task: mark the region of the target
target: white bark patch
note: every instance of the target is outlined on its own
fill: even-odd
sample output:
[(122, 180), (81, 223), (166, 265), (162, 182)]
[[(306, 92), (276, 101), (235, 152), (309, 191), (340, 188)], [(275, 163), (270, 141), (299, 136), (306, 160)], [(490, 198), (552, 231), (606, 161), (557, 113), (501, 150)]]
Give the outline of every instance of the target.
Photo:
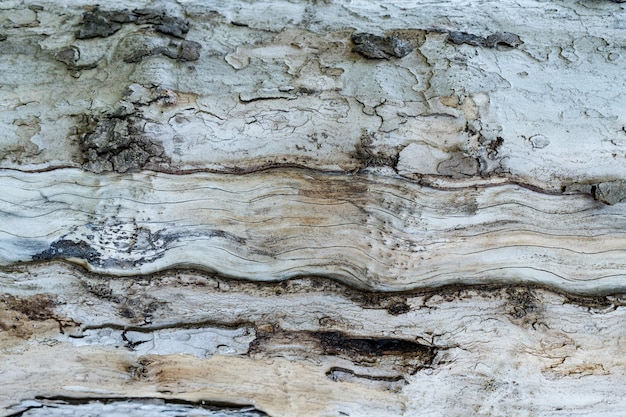
[[(196, 169), (249, 170), (268, 165), (295, 164), (326, 170), (351, 170), (363, 167), (353, 154), (364, 131), (385, 139), (374, 146), (373, 152), (396, 153), (419, 140), (443, 152), (476, 160), (476, 166), (436, 171), (436, 176), (511, 176), (515, 181), (554, 191), (575, 183), (596, 184), (617, 179), (626, 171), (626, 153), (621, 145), (625, 122), (620, 115), (626, 104), (615, 91), (621, 77), (621, 6), (611, 1), (576, 4), (533, 2), (529, 5), (499, 8), (483, 1), (479, 13), (458, 2), (421, 5), (418, 10), (394, 2), (382, 9), (376, 5), (331, 3), (315, 6), (284, 2), (212, 5), (190, 2), (181, 7), (151, 8), (142, 2), (126, 2), (124, 7), (89, 8), (82, 0), (63, 5), (45, 2), (31, 10), (7, 3), (1, 12), (7, 23), (2, 32), (0, 73), (3, 137), (0, 147), (0, 166), (27, 170), (87, 164), (87, 169), (120, 170), (150, 169), (172, 171)], [(90, 159), (77, 146), (85, 130), (84, 116), (102, 120), (122, 108), (130, 108), (144, 123), (137, 134), (165, 151), (157, 157), (132, 146), (115, 161)], [(134, 84), (153, 90), (151, 99), (137, 101), (129, 91)], [(421, 172), (403, 163), (398, 172), (409, 177)], [(25, 128), (23, 121), (38, 118), (37, 127)], [(359, 47), (372, 56), (379, 54), (383, 59), (370, 59), (359, 52)], [(360, 106), (364, 101), (380, 103), (376, 107)], [(170, 90), (169, 99), (159, 92)]]

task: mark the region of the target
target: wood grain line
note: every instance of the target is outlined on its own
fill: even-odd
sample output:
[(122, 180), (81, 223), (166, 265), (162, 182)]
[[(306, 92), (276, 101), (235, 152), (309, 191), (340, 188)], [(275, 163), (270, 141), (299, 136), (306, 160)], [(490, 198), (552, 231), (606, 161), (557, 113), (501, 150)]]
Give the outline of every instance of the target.
[(176, 267), (193, 267), (249, 280), (272, 281), (307, 275), (327, 276), (357, 287), (385, 291), (399, 291), (460, 283), (528, 282), (544, 284), (576, 292), (626, 289), (626, 222), (622, 205), (608, 206), (580, 196), (540, 194), (515, 185), (447, 191), (436, 190), (400, 179), (368, 174), (343, 175), (319, 173), (297, 169), (262, 172), (240, 176), (201, 173), (184, 176), (150, 173), (96, 175), (73, 169), (38, 174), (2, 172), (0, 178), (4, 190), (0, 205), (1, 265), (45, 259), (65, 259), (100, 273), (116, 275), (144, 274)]

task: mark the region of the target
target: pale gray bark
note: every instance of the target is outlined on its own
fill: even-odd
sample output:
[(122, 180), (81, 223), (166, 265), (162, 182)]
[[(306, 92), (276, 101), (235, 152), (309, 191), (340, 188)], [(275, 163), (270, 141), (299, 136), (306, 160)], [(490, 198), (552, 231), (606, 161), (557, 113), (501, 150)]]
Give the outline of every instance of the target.
[(437, 2), (405, 1), (126, 1), (97, 7), (83, 0), (30, 2), (11, 0), (0, 2), (0, 318), (0, 414), (9, 415), (138, 414), (240, 416), (455, 416), (478, 415), (537, 416), (622, 416), (626, 405), (626, 222), (626, 85), (623, 73), (626, 8), (612, 1)]

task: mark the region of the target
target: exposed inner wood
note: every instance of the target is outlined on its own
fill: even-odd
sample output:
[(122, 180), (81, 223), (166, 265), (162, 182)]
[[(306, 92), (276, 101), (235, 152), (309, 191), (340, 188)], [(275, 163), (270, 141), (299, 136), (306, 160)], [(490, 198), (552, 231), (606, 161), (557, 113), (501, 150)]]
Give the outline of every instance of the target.
[[(4, 376), (15, 382), (0, 393), (0, 404), (8, 411), (34, 396), (81, 398), (151, 397), (252, 405), (271, 415), (320, 415), (343, 411), (364, 415), (374, 410), (383, 413), (424, 413), (437, 404), (439, 411), (459, 415), (466, 406), (478, 412), (502, 412), (522, 400), (528, 391), (538, 393), (535, 412), (550, 415), (557, 408), (566, 413), (591, 409), (601, 400), (609, 412), (623, 409), (625, 396), (612, 397), (623, 385), (615, 386), (625, 377), (623, 342), (625, 335), (625, 296), (575, 297), (540, 288), (523, 286), (449, 288), (437, 291), (387, 294), (361, 292), (321, 278), (302, 278), (279, 283), (252, 283), (182, 270), (139, 277), (117, 278), (87, 274), (69, 264), (45, 262), (3, 272), (2, 353)], [(491, 388), (485, 389), (484, 375), (489, 375)], [(33, 366), (46, 370), (32, 375)]]
[(0, 0), (0, 397), (0, 416), (87, 415), (255, 417), (418, 416), (623, 416), (626, 405), (626, 85), (625, 74), (626, 4), (622, 1), (448, 1), (162, 0), (126, 0), (97, 5), (88, 0), (42, 1)]
[(576, 292), (606, 292), (623, 290), (626, 266), (626, 220), (621, 206), (608, 206), (580, 196), (550, 196), (511, 185), (468, 190), (438, 191), (404, 180), (378, 175), (330, 175), (301, 170), (276, 170), (247, 175), (196, 174), (181, 176), (152, 173), (127, 175), (86, 173), (79, 170), (55, 170), (44, 175), (4, 171), (1, 178), (8, 191), (2, 198), (1, 224), (4, 246), (0, 259), (3, 265), (36, 259), (67, 259), (102, 273), (122, 275), (152, 272), (178, 266), (192, 266), (234, 277), (256, 280), (278, 280), (305, 275), (328, 276), (361, 288), (395, 291), (460, 283), (522, 282), (546, 284)]

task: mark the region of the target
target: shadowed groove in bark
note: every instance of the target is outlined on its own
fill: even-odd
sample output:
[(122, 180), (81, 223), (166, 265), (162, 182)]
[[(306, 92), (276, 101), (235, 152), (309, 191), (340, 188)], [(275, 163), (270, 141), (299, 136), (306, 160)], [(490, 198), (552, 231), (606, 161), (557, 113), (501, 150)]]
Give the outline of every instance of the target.
[[(171, 417), (193, 413), (193, 415), (212, 417), (269, 417), (269, 415), (249, 405), (242, 405), (238, 404), (204, 400), (196, 401), (188, 401), (177, 399), (158, 398), (152, 397), (148, 398), (118, 397), (100, 397), (38, 396), (31, 400), (22, 400), (22, 406), (17, 406), (24, 409), (7, 415), (6, 417), (51, 416), (63, 416), (75, 413), (88, 412), (93, 413), (94, 409), (100, 408), (101, 416), (118, 415), (123, 414), (135, 417), (150, 417), (157, 414), (166, 417)], [(90, 406), (85, 408), (80, 406)]]
[[(55, 265), (89, 280), (96, 280), (101, 283), (134, 280), (156, 281), (181, 274), (189, 274), (209, 280), (218, 290), (222, 281), (229, 291), (272, 295), (324, 292), (341, 295), (352, 300), (365, 308), (376, 308), (385, 309), (393, 315), (406, 313), (406, 297), (424, 297), (429, 298), (436, 295), (449, 299), (466, 296), (473, 292), (489, 295), (510, 289), (541, 290), (562, 296), (573, 304), (594, 308), (618, 307), (626, 306), (626, 291), (602, 290), (590, 291), (568, 291), (549, 285), (538, 283), (517, 284), (513, 283), (471, 284), (452, 284), (406, 290), (380, 292), (355, 287), (328, 277), (309, 275), (294, 277), (281, 281), (253, 281), (194, 268), (174, 268), (140, 276), (112, 276), (88, 270), (74, 263), (63, 260), (41, 260), (5, 266), (0, 266), (0, 272), (5, 274), (22, 273), (33, 268)], [(111, 294), (106, 292), (101, 295), (104, 299), (111, 300)], [(247, 322), (233, 324), (237, 326), (247, 324)], [(395, 309), (398, 303), (399, 313)], [(218, 322), (211, 322), (208, 324), (218, 324)]]

